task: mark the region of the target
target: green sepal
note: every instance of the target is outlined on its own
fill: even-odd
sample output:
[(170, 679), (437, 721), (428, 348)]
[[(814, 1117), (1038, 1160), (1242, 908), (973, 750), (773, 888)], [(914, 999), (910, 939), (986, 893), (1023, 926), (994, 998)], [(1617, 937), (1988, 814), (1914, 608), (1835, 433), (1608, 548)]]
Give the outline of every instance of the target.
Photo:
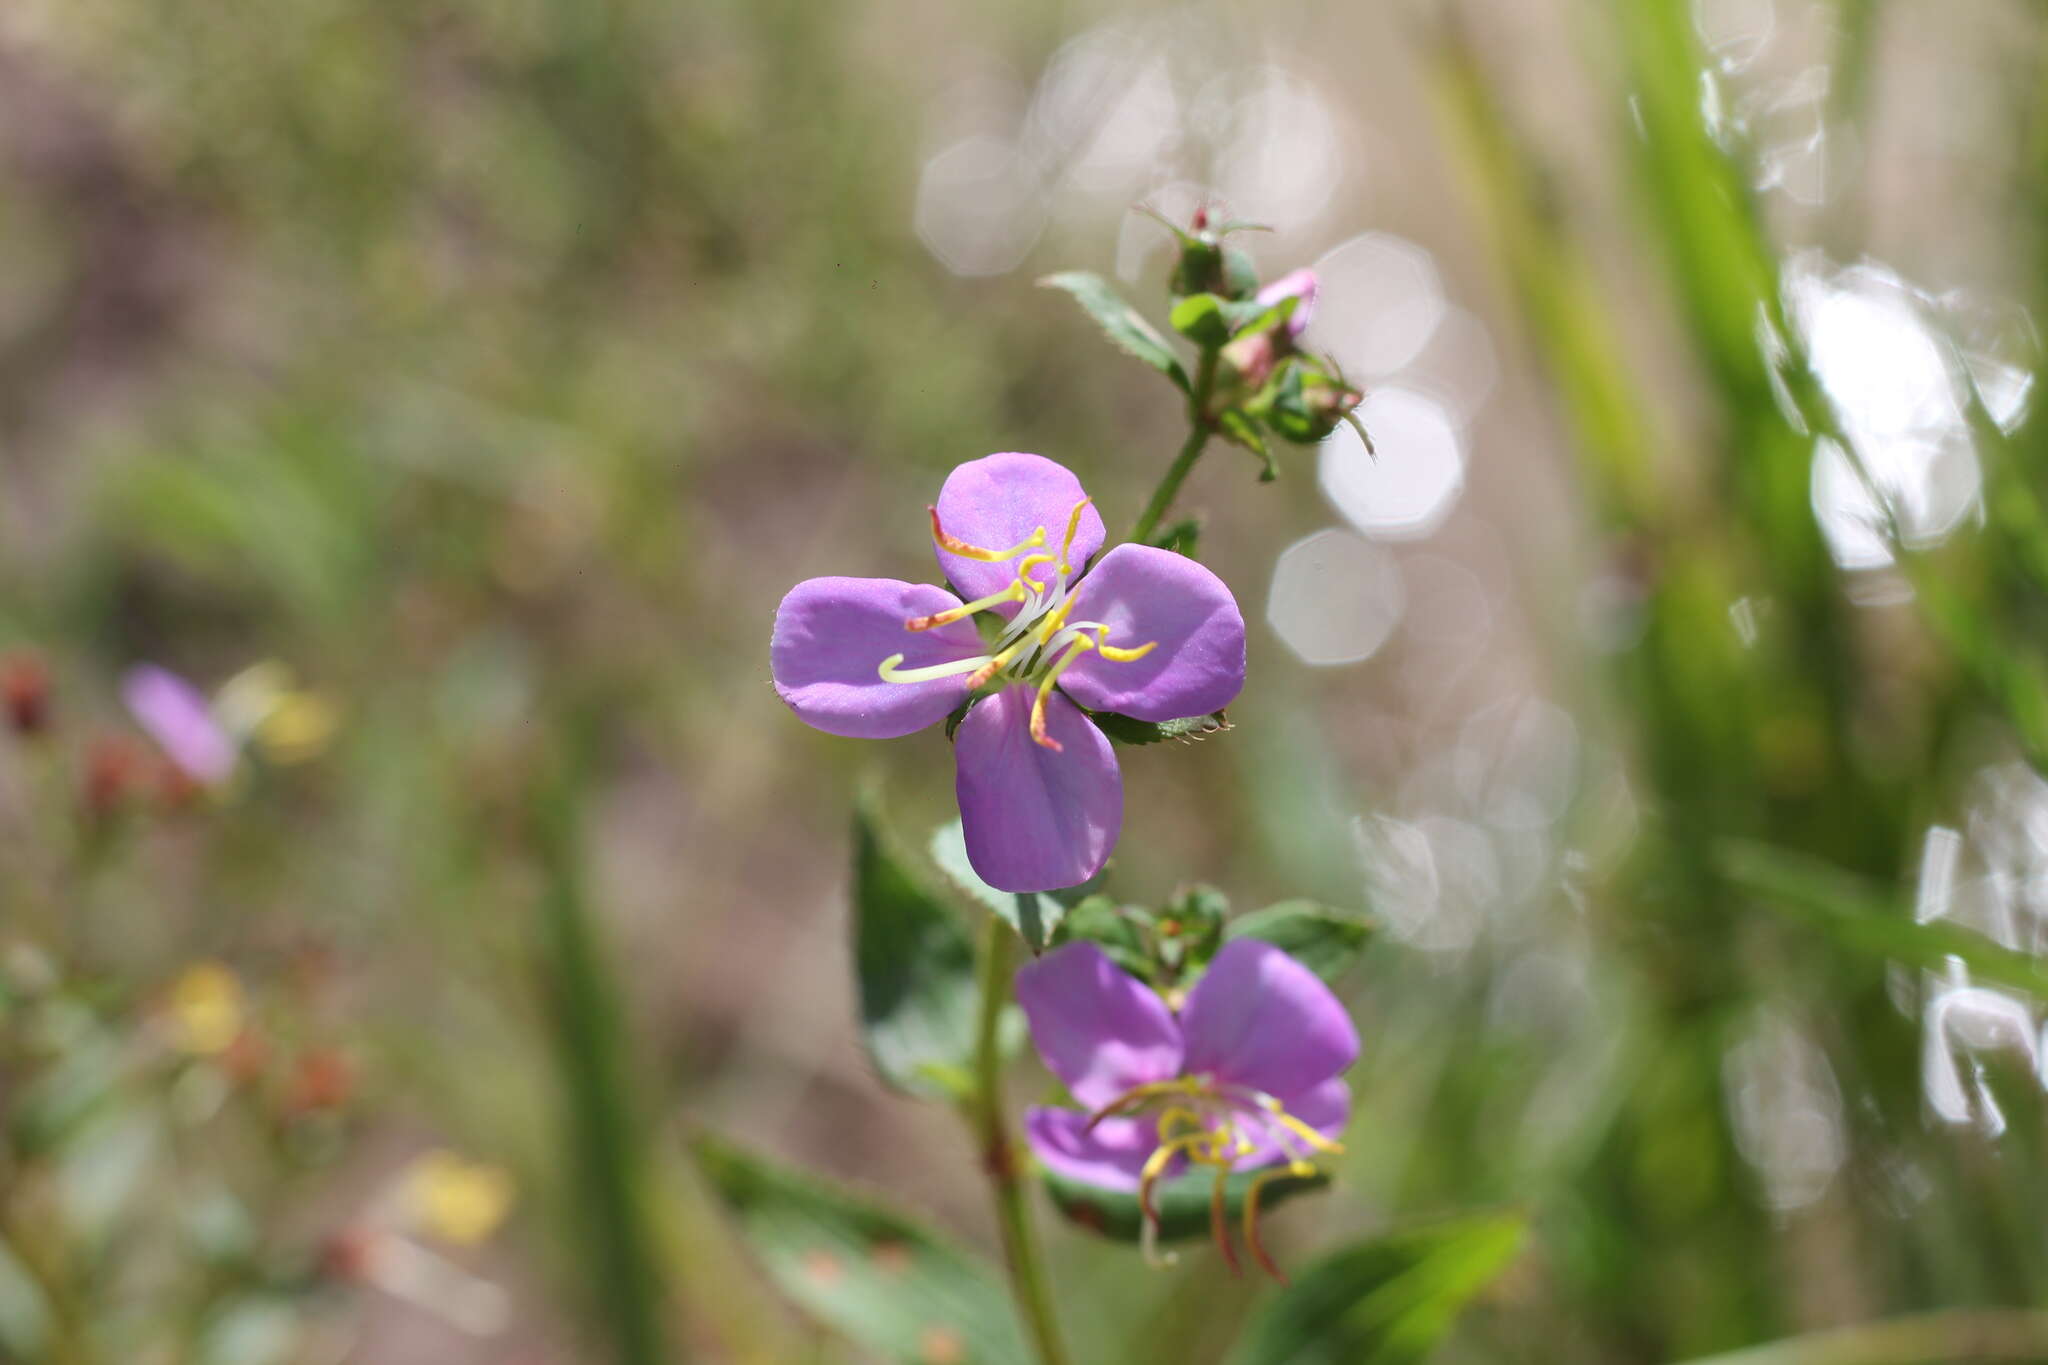
[[(1102, 1188), (1043, 1171), (1042, 1180), (1048, 1196), (1064, 1218), (1078, 1226), (1112, 1240), (1134, 1242), (1141, 1236), (1143, 1217), (1136, 1193)], [(1196, 1168), (1169, 1180), (1162, 1180), (1154, 1189), (1154, 1208), (1159, 1217), (1158, 1238), (1162, 1243), (1210, 1236), (1213, 1174)], [(1308, 1176), (1280, 1174), (1263, 1187), (1260, 1200), (1261, 1217), (1282, 1202), (1329, 1184), (1329, 1176), (1321, 1172)], [(1240, 1231), (1245, 1199), (1254, 1181), (1270, 1171), (1232, 1172), (1225, 1183), (1225, 1211), (1233, 1237)]]
[(1182, 891), (1158, 913), (1155, 919), (1158, 956), (1162, 967), (1177, 980), (1190, 970), (1204, 967), (1222, 943), (1229, 907), (1227, 898), (1216, 888), (1198, 884)]
[(1073, 296), (1115, 346), (1169, 377), (1183, 392), (1191, 391), (1188, 377), (1166, 338), (1160, 334), (1098, 274), (1075, 271), (1050, 275), (1038, 281), (1041, 286), (1061, 290)]
[(1150, 543), (1156, 547), (1171, 551), (1196, 560), (1203, 523), (1198, 517), (1190, 517), (1177, 522), (1155, 535)]
[(1223, 711), (1201, 716), (1160, 722), (1149, 722), (1112, 712), (1090, 712), (1090, 717), (1104, 733), (1115, 742), (1135, 746), (1147, 745), (1169, 740), (1190, 742), (1233, 728)]
[(1157, 967), (1150, 949), (1153, 921), (1151, 914), (1139, 907), (1118, 905), (1110, 896), (1096, 895), (1084, 899), (1069, 910), (1052, 938), (1056, 946), (1079, 941), (1094, 942), (1118, 967), (1151, 984), (1157, 977)]
[(1261, 483), (1272, 482), (1278, 477), (1278, 467), (1272, 452), (1255, 422), (1241, 409), (1227, 409), (1217, 419), (1219, 431), (1231, 442), (1251, 452), (1261, 460), (1262, 468), (1258, 477)]

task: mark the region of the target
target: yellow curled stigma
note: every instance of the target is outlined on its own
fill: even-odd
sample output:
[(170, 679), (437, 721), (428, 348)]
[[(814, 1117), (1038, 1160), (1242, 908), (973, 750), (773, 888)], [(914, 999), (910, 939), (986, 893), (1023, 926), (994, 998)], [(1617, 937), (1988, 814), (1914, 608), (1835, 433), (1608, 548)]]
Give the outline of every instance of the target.
[(936, 506), (928, 506), (934, 543), (949, 553), (978, 562), (995, 563), (1005, 562), (1025, 552), (1045, 545), (1047, 537), (1044, 526), (1037, 527), (1024, 541), (1006, 550), (990, 550), (975, 546), (952, 535), (944, 530)]
[(900, 669), (905, 656), (899, 652), (882, 661), (878, 669), (879, 676), (885, 682), (901, 684), (918, 683), (980, 670), (990, 661), (985, 655), (912, 669)]
[(911, 618), (905, 621), (905, 630), (913, 632), (920, 632), (968, 618), (978, 612), (1008, 602), (1021, 602), (1028, 596), (1022, 586), (1014, 581), (1001, 590), (986, 597), (935, 613)]
[(1060, 676), (1072, 666), (1080, 657), (1094, 648), (1094, 643), (1084, 636), (1076, 639), (1074, 643), (1049, 670), (1039, 685), (1030, 715), (1030, 734), (1034, 742), (1054, 752), (1063, 752), (1063, 745), (1047, 733), (1046, 709), (1049, 697)]
[(1073, 571), (1070, 561), (1070, 553), (1078, 532), (1078, 528), (1083, 511), (1091, 504), (1092, 498), (1084, 497), (1071, 509), (1058, 558), (1059, 572), (1062, 576), (1069, 574)]

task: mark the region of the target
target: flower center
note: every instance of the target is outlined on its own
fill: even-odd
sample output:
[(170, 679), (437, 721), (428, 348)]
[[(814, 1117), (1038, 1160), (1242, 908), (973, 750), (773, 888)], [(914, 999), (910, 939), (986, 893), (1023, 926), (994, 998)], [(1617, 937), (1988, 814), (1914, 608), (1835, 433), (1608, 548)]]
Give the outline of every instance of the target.
[(1234, 1274), (1241, 1270), (1230, 1239), (1227, 1215), (1227, 1183), (1239, 1160), (1259, 1150), (1259, 1137), (1278, 1148), (1279, 1162), (1253, 1179), (1244, 1197), (1243, 1230), (1245, 1244), (1260, 1267), (1277, 1280), (1286, 1280), (1264, 1248), (1259, 1233), (1260, 1201), (1265, 1188), (1278, 1179), (1311, 1177), (1319, 1173), (1314, 1156), (1342, 1154), (1343, 1148), (1292, 1113), (1275, 1097), (1249, 1087), (1222, 1083), (1209, 1076), (1190, 1076), (1135, 1086), (1090, 1115), (1089, 1129), (1108, 1117), (1131, 1117), (1156, 1108), (1159, 1141), (1141, 1169), (1139, 1195), (1142, 1223), (1141, 1245), (1148, 1262), (1156, 1266), (1172, 1264), (1172, 1256), (1161, 1257), (1156, 1246), (1160, 1220), (1154, 1200), (1156, 1186), (1176, 1157), (1214, 1170), (1210, 1207), (1212, 1236)]
[(1058, 553), (1047, 552), (1048, 532), (1043, 525), (1009, 549), (991, 550), (970, 544), (944, 530), (936, 506), (929, 508), (934, 543), (945, 551), (981, 563), (1014, 563), (1014, 578), (1000, 590), (957, 607), (907, 620), (904, 628), (915, 633), (949, 624), (1013, 603), (1018, 607), (1001, 629), (990, 652), (970, 658), (919, 668), (901, 668), (905, 655), (895, 654), (879, 663), (879, 677), (890, 683), (915, 683), (966, 673), (971, 691), (1020, 683), (1037, 689), (1029, 721), (1033, 741), (1056, 752), (1064, 747), (1046, 731), (1046, 707), (1059, 676), (1090, 651), (1112, 662), (1134, 662), (1157, 647), (1156, 641), (1130, 648), (1108, 644), (1112, 627), (1097, 621), (1070, 621), (1077, 567), (1070, 561), (1082, 514), (1092, 501), (1084, 497), (1071, 509)]

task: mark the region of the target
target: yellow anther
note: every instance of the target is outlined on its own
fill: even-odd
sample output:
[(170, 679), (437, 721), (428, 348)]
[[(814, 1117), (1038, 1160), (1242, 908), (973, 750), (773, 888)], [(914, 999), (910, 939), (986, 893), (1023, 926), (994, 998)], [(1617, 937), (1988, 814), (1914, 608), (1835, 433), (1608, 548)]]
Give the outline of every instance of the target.
[(1084, 654), (1095, 648), (1094, 642), (1081, 635), (1050, 669), (1039, 686), (1030, 715), (1030, 733), (1034, 742), (1055, 752), (1063, 752), (1063, 745), (1047, 733), (1046, 709), (1049, 697), (1060, 676)]
[(1334, 1155), (1341, 1154), (1344, 1150), (1341, 1144), (1326, 1137), (1285, 1110), (1278, 1100), (1270, 1096), (1261, 1096), (1258, 1102), (1260, 1107), (1276, 1122), (1317, 1152)]
[(1058, 557), (1048, 553), (1039, 552), (1026, 555), (1018, 561), (1016, 568), (1016, 578), (1018, 585), (1029, 591), (1042, 591), (1044, 586), (1029, 576), (1032, 569), (1044, 564), (1057, 563)]
[(1031, 642), (1028, 637), (1019, 640), (994, 655), (968, 679), (969, 689), (977, 689), (987, 685), (1001, 670), (1009, 665)]
[(959, 539), (943, 529), (936, 506), (929, 507), (933, 540), (939, 547), (954, 555), (981, 562), (998, 563), (1007, 561), (1029, 550), (1043, 546), (1046, 542), (1046, 532), (1043, 526), (1034, 529), (1031, 535), (1014, 547), (1000, 551), (981, 548)]
[[(1117, 662), (1129, 662), (1141, 659), (1157, 647), (1158, 641), (1153, 641), (1134, 648), (1129, 648), (1114, 646), (1103, 643), (1097, 646), (1099, 652), (1105, 660)], [(1105, 628), (1103, 635), (1107, 633)]]
[(888, 657), (879, 665), (878, 673), (883, 681), (901, 684), (917, 683), (980, 670), (990, 661), (985, 655), (912, 669), (899, 668), (905, 657), (900, 653)]
[(1092, 498), (1083, 497), (1071, 510), (1061, 547), (1059, 558), (1060, 572), (1064, 575), (1073, 571), (1070, 562), (1070, 552), (1078, 531), (1082, 512), (1092, 503)]
[(1040, 644), (1049, 642), (1055, 634), (1065, 627), (1067, 619), (1071, 614), (1076, 600), (1074, 596), (1069, 596), (1043, 618), (1034, 632)]
[(905, 622), (905, 630), (913, 632), (920, 632), (968, 618), (977, 612), (1008, 602), (1022, 602), (1028, 594), (1021, 583), (1014, 581), (1002, 589), (983, 598), (935, 613), (911, 618)]

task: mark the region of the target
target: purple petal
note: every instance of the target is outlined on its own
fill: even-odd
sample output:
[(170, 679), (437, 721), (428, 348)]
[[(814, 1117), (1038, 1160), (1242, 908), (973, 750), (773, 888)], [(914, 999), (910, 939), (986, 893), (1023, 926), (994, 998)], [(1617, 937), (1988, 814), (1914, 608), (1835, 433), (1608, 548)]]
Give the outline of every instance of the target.
[(1122, 544), (1108, 552), (1077, 586), (1070, 620), (1102, 622), (1110, 626), (1107, 645), (1134, 649), (1156, 640), (1157, 646), (1140, 659), (1117, 663), (1094, 651), (1083, 655), (1061, 676), (1061, 687), (1085, 706), (1155, 722), (1197, 716), (1220, 710), (1238, 695), (1245, 678), (1245, 625), (1229, 588), (1213, 572), (1186, 556), (1149, 546)]
[[(1142, 1168), (1158, 1145), (1157, 1120), (1151, 1117), (1105, 1119), (1088, 1132), (1086, 1114), (1070, 1109), (1032, 1107), (1025, 1112), (1025, 1138), (1042, 1164), (1054, 1174), (1092, 1186), (1134, 1193), (1139, 1188)], [(1178, 1159), (1166, 1169), (1167, 1177), (1185, 1168), (1185, 1161)]]
[[(1333, 1142), (1339, 1140), (1349, 1118), (1351, 1097), (1349, 1087), (1342, 1078), (1333, 1078), (1295, 1096), (1279, 1096), (1289, 1113)], [(1241, 1132), (1254, 1144), (1255, 1150), (1236, 1160), (1234, 1169), (1247, 1170), (1275, 1163), (1292, 1155), (1315, 1156), (1298, 1136), (1289, 1134), (1283, 1139), (1275, 1134), (1276, 1125), (1268, 1125), (1246, 1115), (1238, 1120)]]
[(1356, 1030), (1343, 1006), (1316, 975), (1279, 948), (1257, 940), (1241, 939), (1226, 943), (1188, 995), (1180, 1018), (1186, 1041), (1185, 1071), (1191, 1075), (1209, 1075), (1225, 1083), (1249, 1087), (1283, 1099), (1304, 1094), (1351, 1066), (1360, 1051)]
[(1072, 704), (1056, 692), (1048, 698), (1047, 733), (1064, 747), (1058, 752), (1035, 743), (1028, 730), (1034, 690), (1014, 685), (977, 703), (962, 722), (956, 734), (956, 789), (968, 859), (977, 875), (993, 889), (1015, 893), (1046, 891), (1078, 885), (1100, 871), (1116, 841), (1122, 820), (1122, 786), (1116, 759), (1107, 737)]
[(1255, 297), (1255, 302), (1262, 307), (1270, 308), (1288, 297), (1298, 297), (1300, 301), (1286, 322), (1285, 329), (1289, 338), (1298, 338), (1310, 323), (1315, 310), (1318, 292), (1318, 282), (1313, 270), (1303, 268), (1288, 273), (1262, 288)]
[(123, 679), (122, 696), (129, 713), (180, 770), (199, 783), (212, 784), (225, 780), (233, 771), (237, 760), (236, 745), (215, 719), (207, 698), (181, 677), (156, 665), (145, 664), (132, 669)]
[[(942, 527), (947, 534), (985, 550), (1006, 550), (1025, 541), (1035, 530), (1044, 529), (1047, 553), (1058, 553), (1073, 509), (1086, 496), (1077, 477), (1058, 463), (1032, 453), (996, 453), (955, 467), (944, 483), (936, 504)], [(940, 549), (936, 557), (948, 580), (971, 601), (996, 593), (1015, 578), (1015, 561), (991, 563), (965, 558)], [(1101, 517), (1091, 503), (1083, 512), (1068, 559), (1077, 571), (1101, 548), (1105, 533)], [(997, 608), (1005, 617), (1015, 614), (1016, 603)], [(1050, 576), (1041, 567), (1034, 575), (1043, 582)]]
[(941, 721), (967, 695), (967, 673), (915, 683), (891, 683), (878, 676), (881, 661), (901, 652), (905, 669), (953, 662), (983, 654), (983, 643), (971, 620), (917, 632), (905, 630), (906, 620), (959, 606), (959, 600), (938, 587), (889, 579), (826, 577), (803, 581), (789, 592), (778, 606), (771, 643), (771, 667), (777, 692), (806, 724), (835, 735), (862, 738), (894, 738)]
[(1040, 1057), (1079, 1102), (1093, 1110), (1107, 1105), (1135, 1086), (1173, 1078), (1179, 1073), (1183, 1050), (1180, 1027), (1159, 994), (1120, 968), (1094, 944), (1075, 941), (1022, 968), (1016, 975), (1015, 990)]

